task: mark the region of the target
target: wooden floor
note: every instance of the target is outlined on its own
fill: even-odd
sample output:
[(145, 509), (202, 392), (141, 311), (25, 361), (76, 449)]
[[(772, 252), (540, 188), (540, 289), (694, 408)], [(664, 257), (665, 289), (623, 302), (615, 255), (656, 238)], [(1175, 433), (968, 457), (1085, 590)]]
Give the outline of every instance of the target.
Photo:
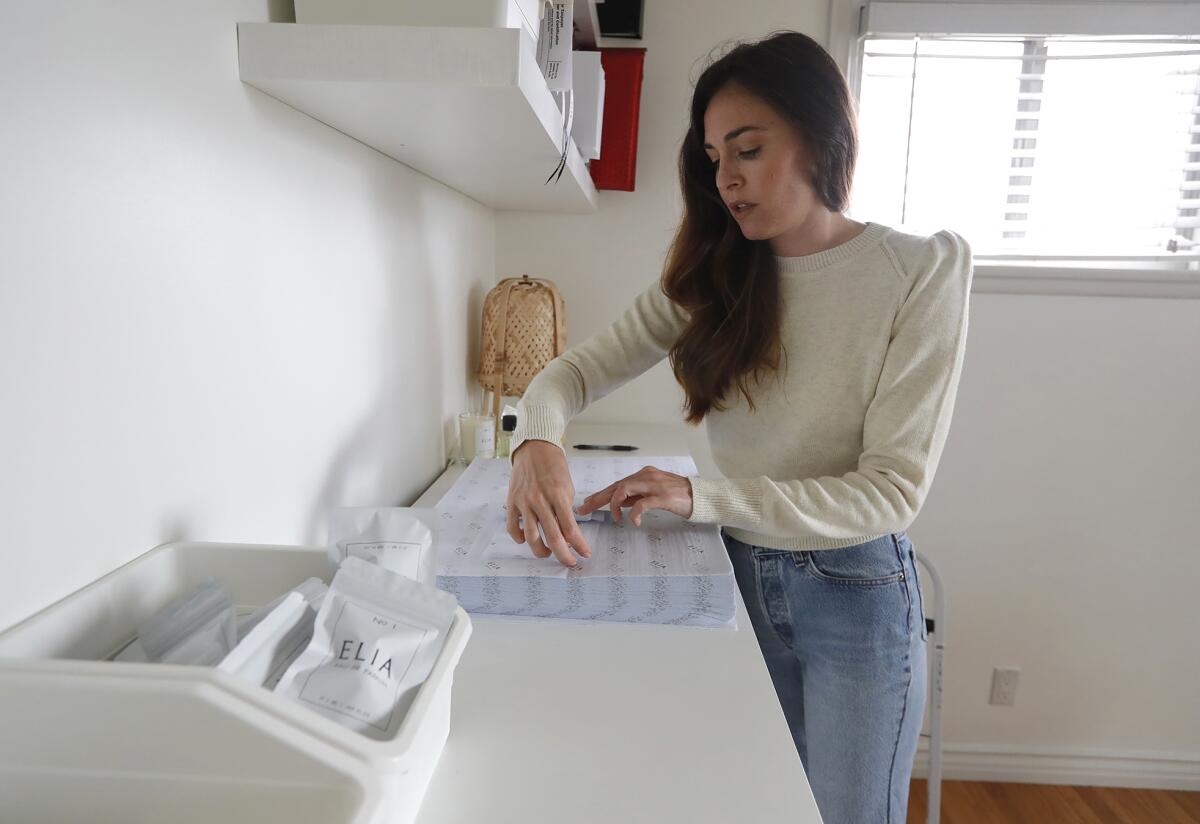
[[(982, 782), (942, 781), (941, 824), (1103, 824), (1200, 824), (1200, 792), (1060, 786)], [(925, 824), (927, 787), (925, 780), (912, 780), (909, 799), (908, 824)]]

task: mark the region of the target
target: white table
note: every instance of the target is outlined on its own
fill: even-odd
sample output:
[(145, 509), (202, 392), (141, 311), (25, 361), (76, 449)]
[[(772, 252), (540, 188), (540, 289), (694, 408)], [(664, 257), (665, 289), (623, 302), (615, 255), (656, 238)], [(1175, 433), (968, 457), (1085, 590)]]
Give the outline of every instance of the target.
[[(475, 629), (455, 674), (450, 736), (418, 818), (419, 824), (552, 824), (580, 824), (780, 822), (818, 824), (821, 820), (740, 597), (736, 631), (663, 626), (516, 621), (473, 615)], [(689, 454), (688, 443), (699, 431), (680, 426), (610, 426), (571, 424), (565, 443), (629, 443), (645, 455)], [(414, 505), (433, 506), (464, 469), (452, 465)], [(624, 455), (628, 452), (569, 451), (579, 456)]]

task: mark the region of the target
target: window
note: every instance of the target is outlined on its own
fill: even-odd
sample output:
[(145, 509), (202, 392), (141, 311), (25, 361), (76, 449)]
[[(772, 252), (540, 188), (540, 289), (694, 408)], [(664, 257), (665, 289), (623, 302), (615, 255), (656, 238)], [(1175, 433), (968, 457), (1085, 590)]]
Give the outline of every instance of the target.
[(1023, 267), (1050, 266), (1133, 271), (1174, 271), (1193, 284), (1200, 284), (1200, 36), (1162, 33), (1182, 22), (1200, 35), (1200, 4), (1145, 3), (1138, 16), (1103, 4), (1020, 4), (873, 2), (862, 8), (861, 32), (848, 74), (859, 104), (860, 151), (849, 215), (924, 232), (948, 226), (970, 240), (978, 262)]

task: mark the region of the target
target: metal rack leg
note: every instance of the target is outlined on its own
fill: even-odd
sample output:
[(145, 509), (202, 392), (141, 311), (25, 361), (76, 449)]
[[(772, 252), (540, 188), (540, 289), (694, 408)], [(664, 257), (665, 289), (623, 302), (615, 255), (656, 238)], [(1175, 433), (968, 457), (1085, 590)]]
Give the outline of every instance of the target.
[(929, 745), (929, 768), (927, 786), (927, 824), (939, 824), (942, 771), (942, 696), (945, 647), (946, 612), (944, 590), (941, 578), (933, 564), (919, 552), (915, 552), (916, 559), (928, 573), (927, 579), (932, 592), (932, 617), (927, 616), (927, 633), (930, 644), (929, 667), (929, 714), (930, 722)]

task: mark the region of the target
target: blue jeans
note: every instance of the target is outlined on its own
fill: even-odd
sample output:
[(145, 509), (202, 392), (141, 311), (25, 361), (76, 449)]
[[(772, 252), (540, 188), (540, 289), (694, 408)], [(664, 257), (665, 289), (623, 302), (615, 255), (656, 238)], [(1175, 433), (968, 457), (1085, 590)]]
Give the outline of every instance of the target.
[(905, 824), (909, 784), (924, 713), (927, 680), (925, 619), (912, 544), (904, 531), (849, 547), (810, 551), (784, 551), (748, 545), (722, 532), (736, 579), (824, 824)]

